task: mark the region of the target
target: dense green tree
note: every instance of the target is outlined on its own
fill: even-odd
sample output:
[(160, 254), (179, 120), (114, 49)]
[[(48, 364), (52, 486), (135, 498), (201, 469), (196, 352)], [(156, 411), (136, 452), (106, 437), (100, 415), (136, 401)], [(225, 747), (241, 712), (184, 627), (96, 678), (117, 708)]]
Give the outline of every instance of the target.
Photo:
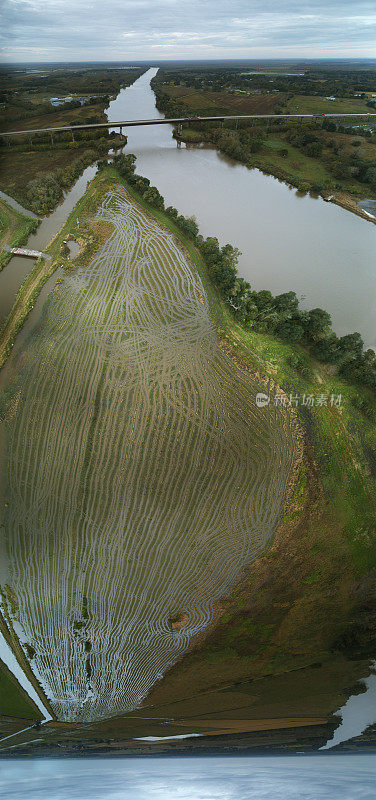
[(177, 209), (171, 206), (170, 206), (166, 208), (166, 213), (170, 216), (175, 219), (177, 219), (178, 215), (178, 213)]
[(367, 169), (365, 173), (365, 178), (366, 182), (370, 184), (374, 191), (376, 191), (376, 166), (372, 166)]
[(314, 308), (308, 312), (308, 318), (305, 327), (307, 338), (311, 341), (315, 342), (327, 336), (330, 330), (331, 324), (331, 317), (329, 313), (320, 308)]
[(338, 342), (339, 349), (342, 356), (347, 357), (354, 358), (362, 353), (364, 345), (361, 335), (357, 332), (347, 334), (341, 337)]
[(230, 294), (234, 284), (236, 276), (236, 270), (232, 266), (225, 262), (221, 260), (214, 268), (213, 273), (213, 277), (215, 282), (219, 287), (223, 294)]
[(177, 217), (177, 222), (179, 226), (188, 237), (192, 239), (196, 239), (198, 232), (198, 225), (193, 217), (187, 218), (182, 215)]
[(153, 186), (149, 186), (142, 194), (144, 200), (157, 208), (162, 209), (164, 208), (164, 201), (157, 188)]
[(253, 292), (253, 299), (260, 312), (266, 308), (270, 308), (273, 301), (273, 297), (272, 293), (268, 290), (261, 290), (257, 292)]
[(340, 357), (339, 340), (337, 336), (334, 332), (330, 332), (326, 338), (319, 339), (313, 346), (312, 350), (313, 354), (316, 358), (324, 363), (337, 363)]
[(209, 269), (212, 269), (217, 262), (219, 261), (220, 257), (220, 251), (218, 239), (215, 237), (209, 237), (200, 244), (200, 249), (206, 263)]
[(274, 306), (278, 312), (288, 311), (292, 312), (298, 308), (299, 301), (294, 291), (290, 291), (276, 296), (274, 299)]
[(276, 327), (275, 331), (277, 335), (286, 340), (292, 342), (301, 342), (304, 338), (304, 329), (300, 324), (296, 324), (292, 321), (283, 322)]

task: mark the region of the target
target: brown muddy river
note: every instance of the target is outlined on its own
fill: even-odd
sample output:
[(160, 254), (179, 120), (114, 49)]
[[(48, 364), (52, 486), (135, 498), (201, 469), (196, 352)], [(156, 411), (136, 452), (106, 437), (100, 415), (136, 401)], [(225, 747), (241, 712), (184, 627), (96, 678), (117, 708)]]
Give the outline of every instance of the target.
[[(360, 332), (368, 346), (376, 348), (376, 229), (373, 224), (319, 198), (299, 195), (297, 190), (255, 169), (250, 170), (209, 148), (178, 148), (169, 125), (160, 125), (155, 127), (129, 128), (127, 151), (137, 154), (137, 172), (149, 178), (165, 198), (166, 205), (172, 205), (185, 215), (195, 215), (203, 236), (217, 236), (221, 244), (229, 242), (240, 248), (242, 252), (238, 271), (257, 289), (267, 288), (276, 293), (295, 290), (298, 296), (305, 296), (303, 307), (323, 307), (331, 313), (335, 329), (340, 334), (355, 330)], [(155, 96), (148, 83), (158, 70), (152, 68), (126, 90), (122, 90), (106, 111), (110, 120), (162, 117), (155, 107)]]

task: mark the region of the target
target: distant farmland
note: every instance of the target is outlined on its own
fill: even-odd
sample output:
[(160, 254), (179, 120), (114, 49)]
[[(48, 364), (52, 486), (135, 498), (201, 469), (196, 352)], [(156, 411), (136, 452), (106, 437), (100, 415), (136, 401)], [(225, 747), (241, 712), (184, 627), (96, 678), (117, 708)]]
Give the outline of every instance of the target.
[(171, 233), (163, 229), (122, 192), (108, 193), (95, 220), (113, 231), (89, 267), (67, 276), (47, 304), (42, 325), (29, 343), (21, 378), (21, 391), (9, 431), (9, 506), (5, 523), (10, 563), (9, 581), (13, 599), (12, 617), (22, 625), (22, 639), (36, 652), (31, 662), (59, 719), (91, 721), (134, 709), (171, 664), (188, 648), (193, 635), (205, 629), (212, 617), (213, 607), (245, 565), (264, 549), (276, 529), (294, 454), (293, 437), (286, 411), (269, 407), (257, 409), (254, 395), (261, 388), (220, 349), (200, 278)]
[(249, 95), (243, 94), (235, 94), (224, 91), (197, 91), (193, 88), (169, 85), (159, 85), (160, 91), (182, 103), (193, 110), (207, 110), (213, 113), (224, 113), (265, 114), (272, 113), (276, 104), (281, 102), (282, 94), (253, 94)]

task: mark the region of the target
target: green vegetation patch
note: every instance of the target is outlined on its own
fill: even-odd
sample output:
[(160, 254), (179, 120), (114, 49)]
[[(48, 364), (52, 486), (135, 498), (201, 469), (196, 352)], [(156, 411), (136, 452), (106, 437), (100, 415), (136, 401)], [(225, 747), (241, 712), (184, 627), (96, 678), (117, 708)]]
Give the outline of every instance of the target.
[(324, 113), (350, 113), (348, 114), (369, 113), (373, 110), (366, 104), (366, 99), (359, 98), (337, 97), (333, 100), (328, 100), (327, 97), (321, 96), (294, 95), (291, 99), (287, 101), (286, 108), (287, 113), (317, 114)]
[(4, 246), (11, 247), (16, 247), (21, 246), (26, 243), (31, 232), (35, 231), (40, 221), (33, 218), (27, 217), (13, 209), (5, 202), (1, 199), (0, 204), (0, 272), (11, 258), (11, 253), (3, 249)]
[(5, 716), (18, 717), (26, 719), (42, 719), (41, 713), (19, 684), (16, 679), (2, 661), (0, 661), (0, 714)]
[(263, 170), (274, 174), (274, 169), (283, 170), (286, 180), (290, 180), (294, 184), (299, 184), (300, 181), (308, 181), (312, 184), (320, 185), (329, 188), (333, 186), (333, 177), (328, 169), (316, 159), (305, 154), (281, 137), (279, 138), (274, 135), (267, 138), (262, 152), (260, 152), (252, 158), (253, 164)]

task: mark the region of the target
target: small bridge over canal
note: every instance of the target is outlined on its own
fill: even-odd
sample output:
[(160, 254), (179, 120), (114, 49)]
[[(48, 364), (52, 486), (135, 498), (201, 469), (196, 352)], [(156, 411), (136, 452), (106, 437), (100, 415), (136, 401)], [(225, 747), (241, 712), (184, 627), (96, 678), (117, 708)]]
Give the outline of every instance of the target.
[(363, 113), (351, 113), (281, 114), (226, 115), (218, 116), (199, 116), (180, 118), (157, 118), (142, 120), (113, 121), (105, 123), (94, 123), (68, 126), (52, 127), (37, 129), (26, 129), (14, 131), (0, 132), (0, 137), (7, 138), (10, 145), (10, 137), (25, 135), (29, 137), (38, 134), (49, 133), (53, 144), (53, 135), (63, 132), (71, 133), (73, 141), (75, 131), (94, 129), (118, 129), (121, 134), (123, 128), (167, 124), (179, 127), (194, 122), (217, 122), (247, 120), (277, 120), (295, 119), (302, 122), (307, 119), (340, 118), (363, 118), (367, 121), (376, 121), (376, 113), (366, 112)]
[(4, 246), (2, 249), (14, 255), (19, 255), (34, 258), (45, 257), (43, 258), (51, 259), (51, 256), (40, 251), (30, 249), (26, 248), (14, 247)]

